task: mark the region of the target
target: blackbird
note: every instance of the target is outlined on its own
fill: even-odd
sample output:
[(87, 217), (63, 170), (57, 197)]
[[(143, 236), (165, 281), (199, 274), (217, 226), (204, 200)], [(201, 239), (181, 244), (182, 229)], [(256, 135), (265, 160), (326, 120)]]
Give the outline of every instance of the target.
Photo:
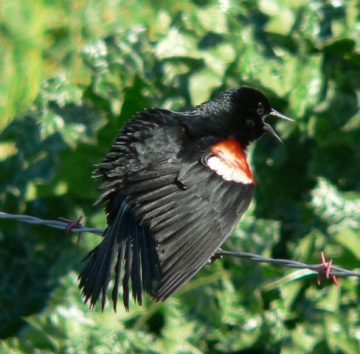
[(254, 178), (246, 158), (246, 150), (250, 143), (258, 139), (266, 132), (281, 141), (273, 129), (265, 120), (270, 116), (291, 120), (273, 109), (264, 93), (250, 87), (242, 86), (225, 91), (215, 98), (183, 113), (155, 108), (147, 109), (136, 115), (123, 126), (114, 141), (110, 150), (100, 164), (96, 166), (93, 177), (103, 180), (98, 190), (102, 193), (96, 203), (106, 202), (107, 226), (101, 242), (88, 256), (88, 262), (79, 277), (79, 286), (86, 302), (90, 301), (90, 308), (94, 307), (101, 295), (103, 309), (105, 305), (107, 292), (113, 272), (114, 285), (112, 293), (113, 306), (116, 311), (119, 285), (122, 285), (122, 295), (125, 308), (129, 308), (130, 291), (135, 301), (141, 305), (144, 292), (157, 301), (163, 301), (198, 272), (215, 254), (248, 207), (254, 191)]

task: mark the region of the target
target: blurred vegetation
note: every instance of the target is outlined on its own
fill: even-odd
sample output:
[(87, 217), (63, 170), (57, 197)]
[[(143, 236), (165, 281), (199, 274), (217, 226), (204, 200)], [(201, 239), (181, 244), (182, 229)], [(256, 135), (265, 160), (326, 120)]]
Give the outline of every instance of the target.
[[(84, 213), (86, 226), (105, 227), (105, 218), (101, 208), (92, 208), (92, 202), (97, 198), (96, 183), (90, 178), (92, 167), (102, 159), (121, 125), (136, 112), (150, 106), (183, 110), (208, 99), (220, 91), (241, 84), (251, 85), (265, 92), (276, 109), (294, 118), (296, 123), (273, 122), (284, 142), (283, 146), (265, 135), (251, 150), (250, 157), (257, 183), (256, 193), (252, 206), (225, 245), (225, 249), (238, 250), (319, 264), (321, 250), (338, 265), (352, 270), (360, 265), (360, 109), (360, 8), (357, 0), (341, 1), (221, 0), (145, 1), (97, 0), (59, 1), (5, 1), (1, 3), (0, 45), (0, 209), (9, 213), (24, 213), (47, 219), (60, 217), (75, 218)], [(162, 304), (147, 301), (143, 307), (132, 306), (130, 313), (120, 309), (116, 315), (108, 304), (103, 314), (99, 308), (91, 312), (82, 302), (77, 286), (77, 277), (83, 257), (100, 239), (87, 233), (77, 245), (76, 238), (50, 228), (0, 220), (0, 352), (23, 353), (251, 353), (359, 353), (360, 344), (359, 279), (344, 278), (337, 287), (326, 281), (318, 287), (314, 274), (258, 264), (244, 260), (225, 258), (204, 269), (175, 295)]]

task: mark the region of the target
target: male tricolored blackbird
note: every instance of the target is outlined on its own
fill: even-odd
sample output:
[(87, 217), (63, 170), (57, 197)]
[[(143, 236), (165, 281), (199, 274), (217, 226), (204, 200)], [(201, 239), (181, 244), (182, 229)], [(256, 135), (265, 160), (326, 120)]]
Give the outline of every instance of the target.
[(107, 290), (114, 270), (114, 285), (112, 296), (115, 311), (118, 295), (118, 288), (121, 283), (124, 307), (129, 308), (129, 296), (130, 290), (136, 303), (141, 304), (143, 291), (157, 301), (163, 301), (199, 271), (222, 245), (249, 205), (254, 189), (254, 179), (246, 158), (246, 149), (250, 143), (258, 139), (266, 132), (281, 140), (265, 119), (270, 116), (291, 120), (273, 109), (265, 95), (256, 89), (243, 86), (223, 92), (219, 96), (188, 111), (182, 112), (153, 108), (141, 112), (127, 122), (116, 137), (110, 150), (94, 172), (93, 177), (103, 179), (99, 189), (102, 193), (97, 203), (106, 201), (107, 226), (101, 242), (88, 256), (88, 263), (80, 275), (80, 288), (86, 301), (93, 308), (101, 295), (104, 309)]

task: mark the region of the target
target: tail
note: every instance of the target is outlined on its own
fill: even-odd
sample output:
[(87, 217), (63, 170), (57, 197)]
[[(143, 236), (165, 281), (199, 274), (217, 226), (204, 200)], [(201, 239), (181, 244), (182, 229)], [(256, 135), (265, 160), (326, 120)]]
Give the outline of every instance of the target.
[(104, 233), (102, 242), (84, 258), (89, 260), (79, 277), (80, 282), (79, 287), (82, 291), (85, 303), (90, 302), (90, 307), (94, 308), (101, 295), (102, 310), (104, 309), (108, 287), (111, 278), (112, 268), (114, 265), (115, 277), (114, 287), (112, 293), (113, 307), (116, 312), (119, 285), (122, 278), (123, 298), (124, 306), (128, 311), (129, 305), (130, 282), (133, 297), (136, 303), (142, 305), (142, 293), (144, 292), (153, 297), (155, 292), (156, 287), (160, 279), (160, 269), (154, 241), (147, 229), (139, 224), (135, 219), (130, 207), (126, 201), (122, 201), (119, 208), (109, 217), (109, 225)]

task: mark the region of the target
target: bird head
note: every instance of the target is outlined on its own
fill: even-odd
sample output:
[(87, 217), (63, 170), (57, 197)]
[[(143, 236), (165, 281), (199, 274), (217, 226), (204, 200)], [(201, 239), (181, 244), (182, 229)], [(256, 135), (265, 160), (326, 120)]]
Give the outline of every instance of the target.
[(280, 113), (271, 107), (270, 103), (266, 96), (261, 92), (250, 87), (243, 86), (224, 92), (226, 102), (224, 105), (229, 110), (229, 114), (227, 115), (230, 119), (229, 123), (232, 127), (233, 135), (239, 139), (245, 148), (250, 143), (260, 138), (264, 133), (268, 133), (281, 142), (280, 138), (270, 124), (266, 122), (266, 119), (270, 117), (276, 117), (284, 120), (293, 121), (293, 120)]
[(203, 103), (187, 113), (187, 126), (190, 132), (195, 135), (216, 135), (224, 139), (232, 137), (237, 139), (242, 145), (245, 148), (252, 142), (260, 138), (264, 133), (268, 133), (281, 142), (280, 138), (266, 120), (269, 117), (275, 117), (286, 120), (294, 121), (272, 108), (268, 99), (263, 93), (253, 88), (245, 86), (241, 86), (225, 91), (215, 98), (209, 101)]

